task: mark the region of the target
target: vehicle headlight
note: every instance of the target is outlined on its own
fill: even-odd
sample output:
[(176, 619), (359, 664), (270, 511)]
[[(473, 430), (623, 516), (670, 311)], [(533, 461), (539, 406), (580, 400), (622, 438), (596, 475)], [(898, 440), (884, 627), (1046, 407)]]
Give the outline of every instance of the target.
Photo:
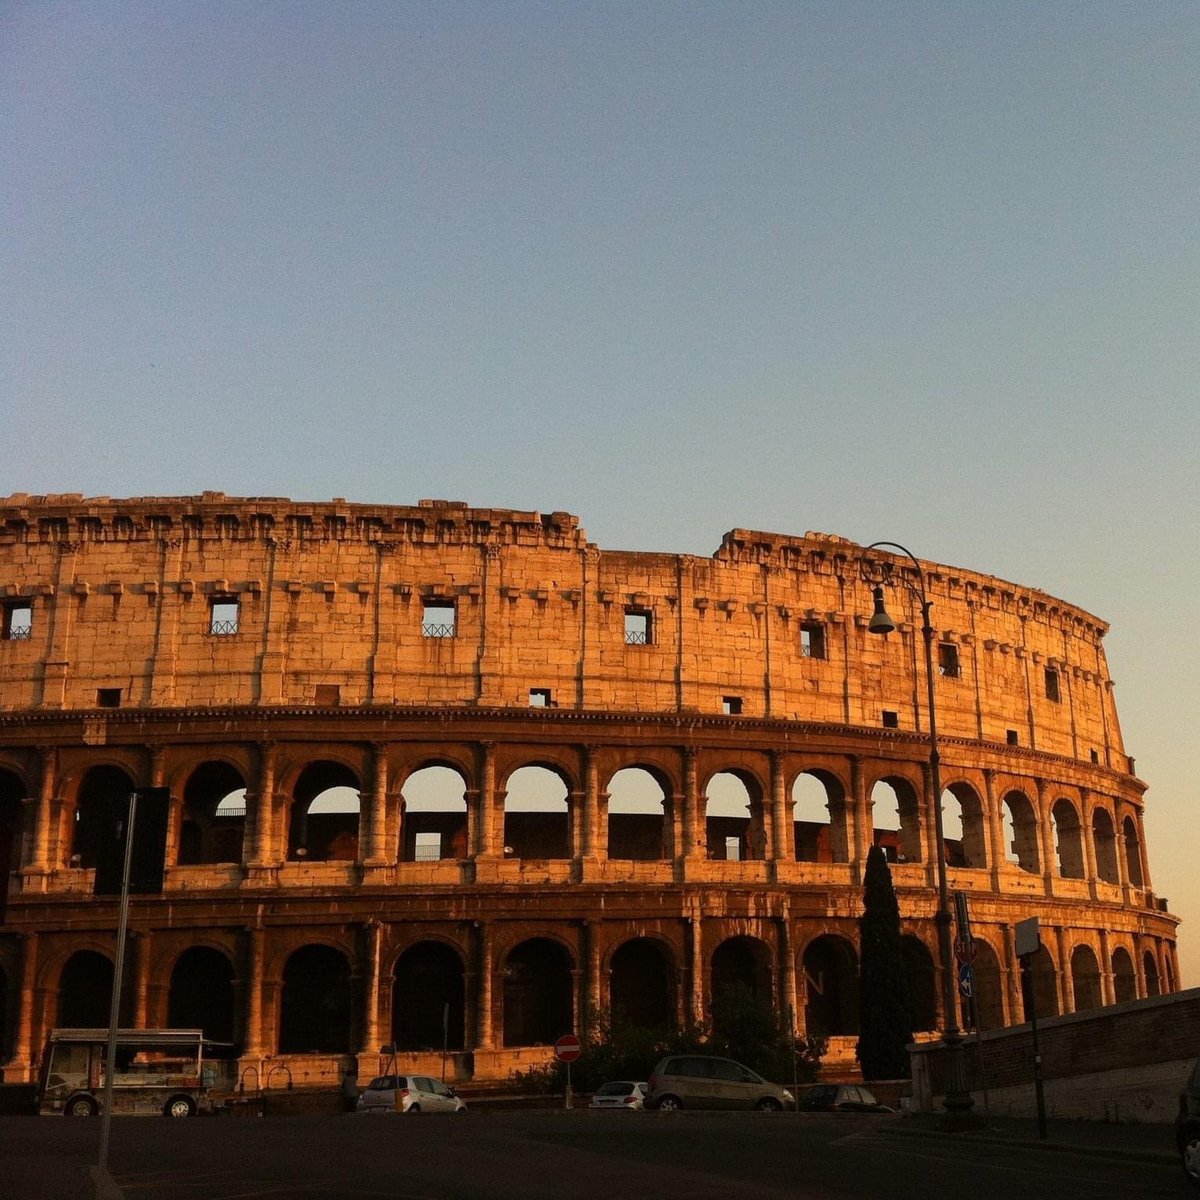
[(790, 1103), (794, 1103), (794, 1097), (790, 1091), (785, 1089), (783, 1092), (783, 1095), (786, 1101)]

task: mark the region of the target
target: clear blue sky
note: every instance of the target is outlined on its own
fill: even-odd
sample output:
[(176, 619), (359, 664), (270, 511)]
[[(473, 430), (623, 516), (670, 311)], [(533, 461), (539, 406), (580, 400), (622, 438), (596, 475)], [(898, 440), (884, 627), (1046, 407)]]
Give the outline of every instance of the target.
[(10, 3), (0, 13), (3, 263), (0, 345), (0, 491), (174, 494), (204, 491), (410, 503), (424, 496), (575, 513), (603, 547), (711, 553), (732, 526), (900, 540), (921, 556), (989, 571), (1077, 602), (1114, 624), (1108, 647), (1127, 744), (1146, 780), (1154, 886), (1188, 922), (1182, 934), (1185, 982), (1200, 985), (1196, 740), (1200, 417), (1196, 400), (1200, 306), (1200, 5), (1193, 3), (330, 3)]

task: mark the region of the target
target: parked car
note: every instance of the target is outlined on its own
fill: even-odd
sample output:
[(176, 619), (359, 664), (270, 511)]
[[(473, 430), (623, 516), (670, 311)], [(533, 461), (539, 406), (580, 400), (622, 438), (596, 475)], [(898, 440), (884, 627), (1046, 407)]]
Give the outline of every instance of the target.
[(438, 1080), (423, 1076), (390, 1074), (373, 1078), (358, 1098), (357, 1113), (466, 1113), (467, 1105), (453, 1090)]
[(798, 1101), (800, 1111), (823, 1112), (854, 1112), (885, 1113), (895, 1111), (880, 1103), (868, 1089), (859, 1085), (835, 1084), (819, 1084), (808, 1088)]
[(618, 1109), (639, 1110), (643, 1108), (648, 1088), (647, 1083), (632, 1081), (612, 1081), (604, 1084), (593, 1093), (589, 1107), (596, 1109)]
[(684, 1108), (709, 1109), (755, 1109), (761, 1111), (777, 1111), (794, 1106), (794, 1098), (787, 1089), (765, 1080), (752, 1070), (731, 1059), (698, 1055), (681, 1055), (665, 1058), (658, 1063), (648, 1081), (647, 1108), (668, 1111)]
[(1189, 1080), (1179, 1098), (1179, 1110), (1176, 1118), (1175, 1129), (1176, 1143), (1184, 1173), (1193, 1187), (1200, 1187), (1200, 1058), (1195, 1064)]

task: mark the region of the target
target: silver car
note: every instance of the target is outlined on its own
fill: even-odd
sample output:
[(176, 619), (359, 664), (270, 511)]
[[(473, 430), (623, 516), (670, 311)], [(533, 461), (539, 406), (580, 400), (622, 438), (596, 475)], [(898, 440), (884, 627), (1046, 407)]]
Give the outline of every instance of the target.
[(614, 1081), (603, 1084), (593, 1095), (589, 1107), (595, 1109), (639, 1110), (643, 1108), (648, 1086), (646, 1082), (626, 1081)]
[(790, 1091), (764, 1079), (755, 1072), (734, 1060), (704, 1055), (680, 1055), (663, 1058), (655, 1068), (648, 1082), (647, 1108), (671, 1111), (683, 1108), (712, 1109), (753, 1109), (773, 1113), (793, 1106), (795, 1102)]
[(358, 1098), (356, 1111), (360, 1113), (466, 1113), (467, 1105), (453, 1090), (438, 1080), (425, 1076), (389, 1074), (373, 1078)]

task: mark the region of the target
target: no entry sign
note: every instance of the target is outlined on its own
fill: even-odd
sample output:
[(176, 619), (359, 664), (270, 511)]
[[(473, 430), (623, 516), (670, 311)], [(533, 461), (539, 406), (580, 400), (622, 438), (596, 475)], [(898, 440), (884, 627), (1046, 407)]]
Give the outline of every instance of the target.
[(582, 1046), (578, 1037), (573, 1034), (566, 1034), (558, 1039), (554, 1047), (555, 1055), (558, 1061), (564, 1063), (570, 1063), (575, 1061), (581, 1056)]

